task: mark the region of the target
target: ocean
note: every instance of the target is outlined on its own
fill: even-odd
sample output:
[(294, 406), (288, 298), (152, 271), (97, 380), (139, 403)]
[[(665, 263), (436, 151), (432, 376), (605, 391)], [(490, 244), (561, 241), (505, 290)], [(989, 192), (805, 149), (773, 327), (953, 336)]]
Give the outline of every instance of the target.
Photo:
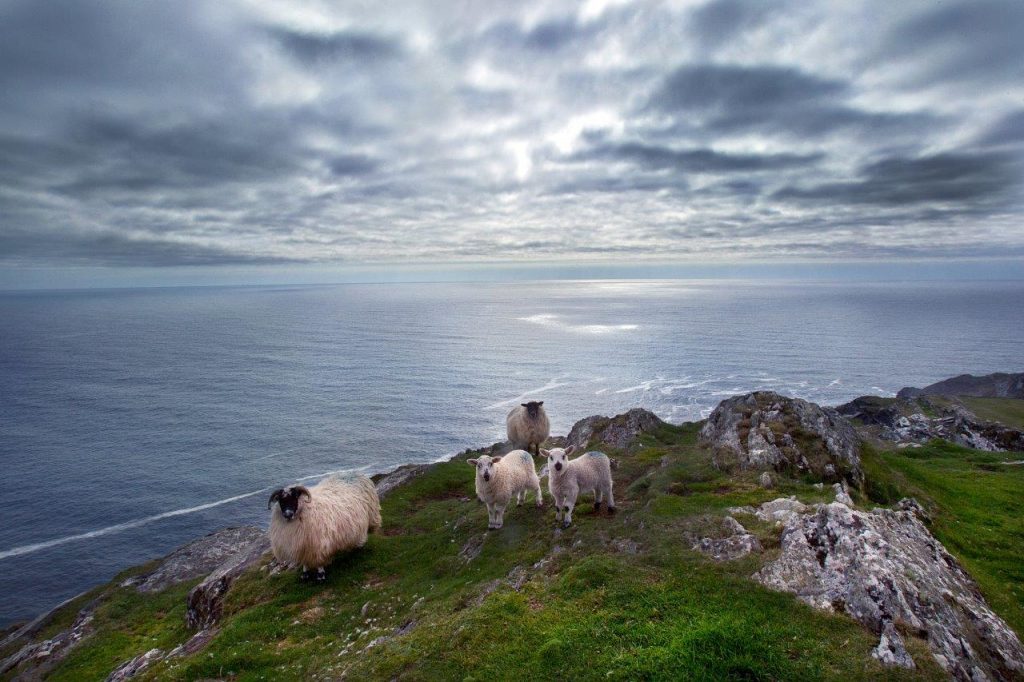
[(0, 626), (24, 620), (126, 568), (164, 554), (185, 542), (226, 525), (266, 524), (269, 490), (296, 481), (312, 481), (332, 471), (383, 472), (404, 463), (433, 461), (503, 439), (506, 411), (528, 399), (544, 400), (556, 435), (589, 414), (612, 415), (640, 405), (675, 423), (701, 419), (726, 395), (767, 388), (825, 404), (837, 404), (862, 394), (891, 395), (904, 385), (924, 385), (954, 374), (1024, 370), (1024, 282), (796, 283), (705, 281), (607, 281), (176, 288), (0, 293), (0, 510)]

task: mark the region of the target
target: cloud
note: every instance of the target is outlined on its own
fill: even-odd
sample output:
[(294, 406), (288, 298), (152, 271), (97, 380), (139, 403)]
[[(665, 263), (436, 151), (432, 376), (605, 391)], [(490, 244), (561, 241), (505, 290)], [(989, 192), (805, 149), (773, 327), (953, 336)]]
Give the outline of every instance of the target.
[(752, 0), (713, 0), (695, 5), (647, 2), (550, 6), (542, 2), (471, 4), (440, 1), (389, 12), (361, 3), (270, 3), (242, 1), (164, 3), (0, 2), (0, 268), (40, 264), (146, 265), (520, 260), (723, 259), (1000, 255), (1023, 250), (1021, 186), (1024, 150), (1024, 50), (1017, 35), (1023, 7), (1018, 2), (790, 3), (770, 5)]
[(825, 183), (806, 188), (786, 187), (775, 193), (775, 198), (890, 205), (904, 205), (925, 203), (944, 204), (970, 204), (1002, 197), (1015, 187), (1020, 178), (1019, 167), (1015, 168), (1012, 156), (996, 153), (966, 154), (947, 153), (914, 158), (889, 157), (869, 164), (860, 170), (857, 181)]

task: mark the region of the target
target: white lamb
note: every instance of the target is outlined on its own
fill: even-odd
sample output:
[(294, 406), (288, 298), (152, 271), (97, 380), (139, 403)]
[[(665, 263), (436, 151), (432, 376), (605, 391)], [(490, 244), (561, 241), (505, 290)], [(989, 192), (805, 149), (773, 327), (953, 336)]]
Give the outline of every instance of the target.
[(534, 491), (536, 495), (536, 506), (541, 507), (543, 503), (540, 482), (536, 472), (532, 456), (524, 450), (515, 450), (504, 456), (492, 457), (485, 455), (475, 459), (468, 459), (468, 463), (476, 468), (476, 491), (478, 498), (487, 505), (489, 522), (488, 529), (498, 529), (502, 527), (504, 511), (513, 496), (517, 497), (518, 504), (522, 505), (528, 491)]
[(315, 568), (317, 581), (323, 581), (326, 577), (325, 567), (338, 552), (364, 546), (369, 532), (378, 530), (382, 524), (379, 499), (374, 484), (364, 475), (350, 480), (328, 477), (313, 487), (293, 486), (275, 491), (268, 502), (268, 509), (272, 507), (269, 533), (273, 552), (278, 561), (293, 566), (302, 566), (302, 579), (310, 578), (310, 569)]
[(543, 406), (543, 401), (530, 401), (512, 409), (507, 416), (507, 435), (512, 447), (523, 448), (535, 455), (539, 454), (540, 445), (547, 439), (550, 433), (550, 423)]
[(595, 496), (595, 511), (599, 511), (603, 501), (607, 501), (607, 507), (610, 514), (615, 512), (611, 471), (611, 462), (605, 454), (597, 451), (590, 451), (575, 459), (569, 461), (568, 456), (577, 450), (574, 445), (566, 449), (556, 448), (549, 450), (540, 450), (541, 454), (547, 458), (548, 463), (549, 491), (554, 498), (556, 507), (556, 521), (562, 520), (563, 526), (568, 527), (572, 521), (572, 512), (579, 494), (593, 492)]

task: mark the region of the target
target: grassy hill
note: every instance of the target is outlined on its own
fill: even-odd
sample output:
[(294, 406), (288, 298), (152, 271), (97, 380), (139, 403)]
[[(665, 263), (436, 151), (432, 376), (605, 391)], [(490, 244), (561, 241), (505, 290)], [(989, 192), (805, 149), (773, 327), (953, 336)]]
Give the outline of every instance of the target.
[[(540, 511), (529, 504), (506, 513), (504, 529), (487, 532), (486, 508), (475, 500), (468, 452), (405, 483), (383, 500), (384, 530), (359, 551), (337, 558), (324, 585), (301, 584), (294, 572), (274, 572), (264, 565), (243, 575), (230, 589), (219, 630), (207, 647), (192, 656), (171, 658), (146, 669), (136, 679), (221, 679), (254, 680), (323, 679), (563, 679), (924, 680), (944, 677), (922, 640), (906, 635), (917, 670), (886, 669), (869, 655), (878, 637), (848, 617), (815, 611), (788, 594), (770, 592), (748, 577), (779, 550), (779, 529), (768, 524), (747, 524), (766, 552), (719, 564), (690, 549), (694, 537), (720, 534), (726, 508), (793, 495), (806, 502), (831, 500), (830, 491), (801, 480), (783, 479), (773, 491), (760, 487), (755, 473), (723, 474), (712, 467), (709, 453), (697, 444), (697, 424), (683, 424), (643, 435), (628, 451), (604, 450), (621, 462), (614, 480), (619, 514), (592, 513), (584, 500), (568, 530), (557, 528), (549, 496)], [(909, 494), (917, 497), (933, 515), (932, 530), (974, 575), (993, 608), (1019, 632), (1024, 628), (1024, 571), (1018, 558), (1024, 554), (1024, 467), (1003, 464), (1006, 455), (976, 452), (937, 442), (919, 449), (889, 450), (868, 446), (863, 453), (869, 485), (856, 501), (862, 505), (887, 504)], [(152, 596), (117, 586), (118, 579), (81, 600), (103, 597), (93, 620), (94, 631), (48, 674), (54, 680), (103, 679), (118, 664), (153, 648), (169, 649), (191, 636), (184, 626), (186, 583)], [(81, 602), (67, 606), (48, 632), (69, 624)]]

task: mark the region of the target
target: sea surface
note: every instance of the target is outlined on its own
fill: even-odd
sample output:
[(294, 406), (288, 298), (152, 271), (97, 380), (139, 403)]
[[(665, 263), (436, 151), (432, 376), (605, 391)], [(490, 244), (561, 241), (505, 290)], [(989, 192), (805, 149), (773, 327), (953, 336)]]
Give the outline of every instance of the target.
[(826, 404), (837, 404), (862, 394), (891, 395), (904, 385), (924, 385), (954, 374), (1024, 370), (1024, 283), (783, 283), (704, 281), (607, 281), (144, 289), (0, 294), (0, 609), (0, 626), (26, 619), (126, 568), (156, 557), (200, 535), (231, 524), (266, 524), (269, 490), (336, 471), (382, 472), (408, 462), (429, 462), (503, 439), (506, 412), (526, 399), (544, 400), (556, 435), (589, 414), (615, 414), (640, 405), (673, 422), (701, 419), (726, 395), (767, 388)]

